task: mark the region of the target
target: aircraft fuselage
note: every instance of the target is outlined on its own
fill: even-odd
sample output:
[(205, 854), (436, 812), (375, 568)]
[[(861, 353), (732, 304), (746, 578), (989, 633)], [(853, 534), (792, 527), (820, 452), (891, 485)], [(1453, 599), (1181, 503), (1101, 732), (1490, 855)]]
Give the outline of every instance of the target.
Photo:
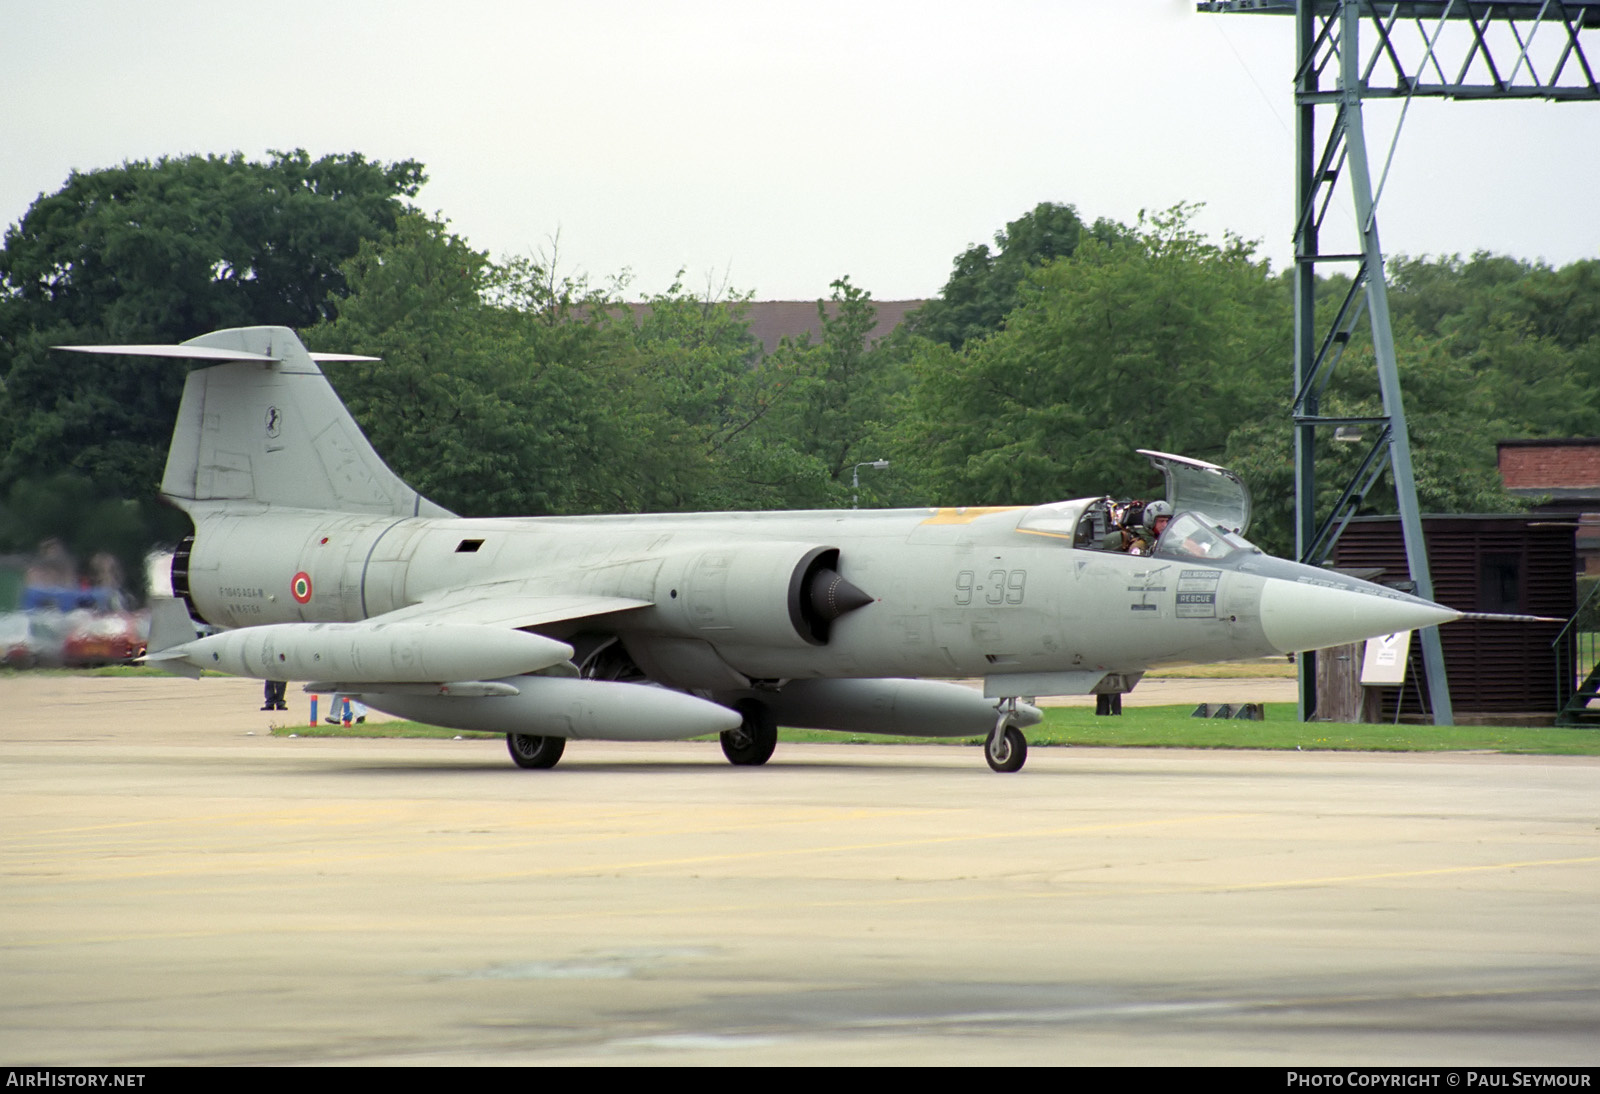
[[(179, 345), (63, 348), (204, 362), (189, 373), (160, 490), (195, 521), (195, 537), (174, 557), (174, 591), (186, 601), (153, 604), (148, 662), (194, 678), (208, 668), (362, 698), (374, 708), (443, 726), (504, 732), (513, 762), (532, 770), (553, 766), (569, 739), (664, 739), (718, 733), (730, 762), (759, 766), (772, 754), (778, 725), (946, 737), (986, 734), (985, 757), (997, 771), (1018, 771), (1027, 753), (1022, 730), (1043, 718), (1028, 696), (1129, 691), (1145, 669), (1169, 663), (1228, 660), (1310, 649), (1446, 622), (1460, 613), (1375, 585), (1267, 556), (1243, 538), (1251, 510), (1246, 486), (1225, 467), (1142, 449), (1167, 480), (1167, 498), (1145, 503), (1106, 497), (1011, 508), (462, 519), (416, 492), (381, 461), (317, 365), (347, 355), (311, 355), (288, 328), (256, 327), (213, 332)], [(927, 677), (982, 677), (982, 692)], [(189, 612), (224, 631), (197, 637)]]
[[(186, 574), (192, 602), (199, 615), (219, 626), (360, 621), (469, 589), (476, 595), (507, 598), (571, 595), (625, 598), (643, 605), (603, 616), (530, 628), (559, 640), (598, 630), (616, 634), (651, 678), (674, 687), (724, 689), (746, 680), (922, 676), (999, 678), (1018, 674), (1135, 671), (1167, 663), (1251, 658), (1285, 652), (1263, 629), (1261, 599), (1266, 584), (1325, 575), (1257, 553), (1221, 562), (1080, 549), (1064, 538), (1018, 530), (1026, 509), (835, 511), (559, 518), (439, 519), (354, 516), (273, 508), (251, 515), (234, 508), (197, 517), (197, 536)], [(830, 621), (821, 639), (795, 620), (796, 569), (818, 550), (829, 553), (839, 573), (873, 602)]]

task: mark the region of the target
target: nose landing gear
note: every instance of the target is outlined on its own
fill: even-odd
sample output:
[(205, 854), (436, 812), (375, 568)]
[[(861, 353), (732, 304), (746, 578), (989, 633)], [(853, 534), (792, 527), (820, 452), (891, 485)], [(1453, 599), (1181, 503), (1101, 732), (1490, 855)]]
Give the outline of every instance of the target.
[(1028, 747), (1025, 736), (1014, 723), (1017, 702), (1017, 698), (1009, 698), (1000, 705), (995, 725), (984, 744), (985, 757), (990, 767), (996, 772), (1009, 773), (1021, 770), (1026, 760)]

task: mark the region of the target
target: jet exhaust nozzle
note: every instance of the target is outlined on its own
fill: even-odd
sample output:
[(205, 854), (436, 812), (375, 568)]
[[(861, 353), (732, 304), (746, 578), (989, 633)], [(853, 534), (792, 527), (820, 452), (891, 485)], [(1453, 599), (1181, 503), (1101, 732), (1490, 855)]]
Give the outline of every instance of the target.
[(809, 597), (811, 608), (818, 618), (826, 622), (831, 622), (848, 613), (873, 602), (874, 598), (859, 589), (831, 568), (823, 568), (816, 573), (810, 584)]

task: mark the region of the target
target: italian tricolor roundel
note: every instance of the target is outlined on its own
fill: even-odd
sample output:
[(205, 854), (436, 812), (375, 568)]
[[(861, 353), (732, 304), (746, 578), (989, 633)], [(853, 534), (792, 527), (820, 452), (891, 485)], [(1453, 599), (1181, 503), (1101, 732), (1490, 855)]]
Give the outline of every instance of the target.
[(308, 574), (302, 571), (297, 573), (292, 579), (291, 588), (292, 595), (296, 602), (303, 604), (308, 603), (312, 596), (312, 587), (311, 580)]

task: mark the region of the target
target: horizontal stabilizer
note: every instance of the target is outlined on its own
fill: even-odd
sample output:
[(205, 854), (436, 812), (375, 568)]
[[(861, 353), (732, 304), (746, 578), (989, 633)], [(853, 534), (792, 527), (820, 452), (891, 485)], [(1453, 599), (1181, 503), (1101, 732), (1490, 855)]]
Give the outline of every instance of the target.
[(294, 332), (281, 326), (214, 331), (179, 345), (62, 346), (70, 351), (183, 359), (206, 365), (188, 374), (160, 490), (166, 498), (191, 514), (236, 502), (397, 517), (449, 517), (453, 514), (420, 496), (383, 463), (320, 370), (317, 361), (372, 361), (376, 358), (345, 354), (309, 354)]
[(265, 363), (276, 363), (282, 358), (235, 349), (227, 349), (179, 344), (181, 345), (115, 345), (93, 346), (57, 346), (52, 348), (66, 351), (110, 355), (146, 356), (219, 362), (242, 361)]
[[(56, 346), (51, 348), (67, 351), (108, 355), (145, 356), (205, 361), (214, 363), (235, 362), (280, 363), (282, 357), (236, 349), (220, 348), (190, 344), (160, 345)], [(317, 362), (376, 362), (382, 358), (363, 355), (331, 353), (310, 353), (308, 357)]]

